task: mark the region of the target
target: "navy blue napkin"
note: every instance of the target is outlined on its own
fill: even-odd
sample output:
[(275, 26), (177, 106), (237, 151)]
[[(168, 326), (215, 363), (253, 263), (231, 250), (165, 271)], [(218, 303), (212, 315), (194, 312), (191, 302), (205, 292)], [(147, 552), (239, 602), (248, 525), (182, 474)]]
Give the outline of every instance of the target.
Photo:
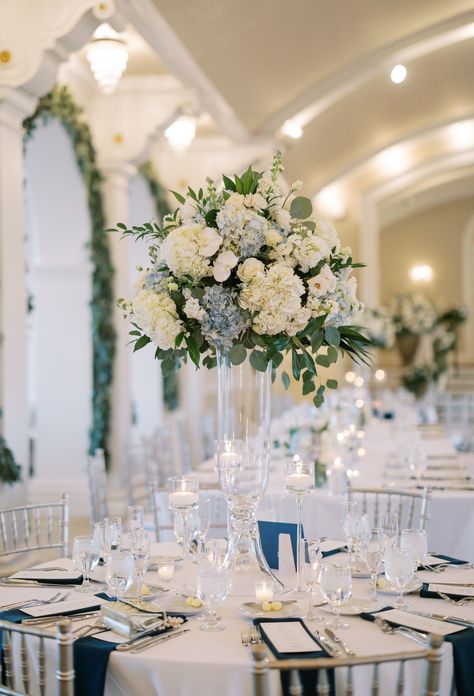
[[(291, 523), (267, 521), (258, 521), (258, 524), (263, 552), (268, 564), (270, 568), (278, 570), (279, 566), (278, 554), (279, 546), (279, 535), (285, 534), (290, 536), (294, 561), (296, 566), (297, 527), (297, 523)], [(302, 537), (304, 533), (302, 529)]]
[[(257, 618), (253, 620), (254, 625), (258, 626), (263, 640), (270, 649), (277, 659), (309, 659), (327, 657), (328, 655), (324, 649), (320, 647), (313, 635), (308, 629), (302, 619), (295, 617), (287, 618)], [(274, 622), (297, 622), (301, 624), (305, 630), (315, 642), (315, 651), (310, 653), (282, 653), (278, 651), (265, 632), (263, 624)], [(316, 689), (319, 674), (317, 670), (301, 670), (299, 673), (301, 682), (303, 687), (303, 696), (312, 696), (316, 693)], [(281, 671), (281, 678), (282, 689), (284, 696), (290, 695), (290, 673), (287, 671)], [(329, 677), (331, 692), (331, 696), (334, 696), (334, 673), (331, 669), (329, 673)]]
[[(474, 651), (474, 629), (466, 628), (465, 630), (449, 635), (445, 636), (444, 639), (452, 644), (453, 652), (453, 659), (455, 683), (457, 696), (472, 696), (472, 685), (474, 682), (474, 662), (472, 658)], [(370, 621), (374, 621), (374, 614), (365, 612), (361, 614), (362, 618)], [(381, 611), (387, 611), (393, 607), (384, 607)], [(401, 624), (390, 621), (391, 624), (396, 626)]]
[[(443, 562), (447, 562), (453, 565), (460, 565), (467, 564), (468, 561), (458, 559), (442, 554), (431, 554), (442, 560), (438, 563), (431, 563), (430, 566), (437, 567), (435, 566), (445, 563)], [(420, 565), (420, 569), (424, 568)]]
[[(43, 576), (39, 576), (34, 580), (37, 582), (46, 583), (50, 585), (75, 585), (82, 584), (83, 580), (83, 575), (81, 574), (74, 578), (69, 578), (64, 580), (57, 578), (52, 578), (48, 572)], [(15, 578), (19, 580), (22, 579), (20, 573)], [(27, 578), (24, 579), (27, 580)]]

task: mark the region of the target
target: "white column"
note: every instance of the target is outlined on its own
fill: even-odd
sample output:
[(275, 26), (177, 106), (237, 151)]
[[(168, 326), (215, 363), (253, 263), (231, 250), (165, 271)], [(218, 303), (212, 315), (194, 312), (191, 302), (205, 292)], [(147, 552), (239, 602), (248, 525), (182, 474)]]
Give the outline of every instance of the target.
[[(130, 346), (129, 325), (123, 318), (121, 311), (117, 306), (114, 311), (114, 322), (116, 333), (116, 348), (111, 399), (112, 421), (110, 445), (112, 479), (117, 482), (120, 475), (126, 448), (131, 439), (132, 413), (131, 369), (132, 351)], [(136, 168), (126, 163), (108, 163), (101, 166), (105, 177), (104, 190), (107, 225), (114, 228), (118, 222), (128, 223), (129, 211), (129, 187), (131, 178), (136, 174)], [(130, 245), (134, 240), (122, 239), (120, 233), (110, 233), (110, 245), (114, 270), (114, 293), (116, 298), (131, 296), (130, 280)]]
[(23, 479), (27, 477), (28, 447), (27, 361), (26, 319), (27, 311), (27, 298), (25, 256), (25, 216), (23, 174), (23, 120), (34, 110), (35, 99), (19, 89), (0, 89), (0, 403), (3, 413), (2, 431), (16, 459), (23, 467)]
[(362, 199), (360, 206), (359, 241), (359, 251), (358, 256), (361, 262), (366, 263), (367, 267), (362, 270), (361, 277), (361, 285), (360, 296), (363, 302), (372, 307), (376, 307), (380, 301), (380, 262), (379, 239), (379, 224), (376, 203), (368, 199)]

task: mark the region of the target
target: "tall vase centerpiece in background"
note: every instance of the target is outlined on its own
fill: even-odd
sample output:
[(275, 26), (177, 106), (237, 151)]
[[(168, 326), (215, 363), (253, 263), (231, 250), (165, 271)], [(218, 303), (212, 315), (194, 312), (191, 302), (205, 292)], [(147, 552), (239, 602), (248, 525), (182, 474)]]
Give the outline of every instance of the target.
[[(189, 188), (185, 196), (173, 192), (181, 205), (160, 224), (153, 222), (129, 229), (122, 222), (116, 226), (121, 234), (149, 239), (150, 266), (142, 272), (134, 297), (117, 301), (131, 322), (134, 352), (152, 342), (165, 375), (189, 359), (198, 367), (218, 368), (218, 430), (217, 457), (221, 487), (229, 503), (231, 526), (227, 565), (242, 574), (271, 573), (262, 555), (255, 515), (256, 506), (267, 486), (269, 463), (270, 384), (287, 353), (291, 354), (291, 370), (294, 380), (301, 380), (303, 395), (310, 395), (317, 408), (323, 403), (326, 388), (337, 388), (336, 379), (322, 379), (318, 366), (329, 367), (342, 352), (365, 363), (371, 343), (351, 322), (361, 309), (352, 268), (362, 265), (353, 263), (350, 248), (343, 248), (332, 224), (314, 212), (310, 200), (297, 194), (302, 182), (297, 182), (284, 192), (280, 178), (283, 168), (281, 154), (277, 152), (269, 169), (259, 173), (250, 167), (241, 176), (223, 177), (221, 188), (208, 178), (206, 187), (195, 191)], [(286, 389), (290, 384), (290, 375), (281, 369), (280, 376)]]
[(403, 366), (408, 367), (414, 363), (420, 343), (421, 337), (432, 332), (436, 321), (436, 312), (431, 302), (425, 297), (418, 293), (399, 294), (393, 298), (389, 306), (395, 329), (395, 338), (397, 347)]

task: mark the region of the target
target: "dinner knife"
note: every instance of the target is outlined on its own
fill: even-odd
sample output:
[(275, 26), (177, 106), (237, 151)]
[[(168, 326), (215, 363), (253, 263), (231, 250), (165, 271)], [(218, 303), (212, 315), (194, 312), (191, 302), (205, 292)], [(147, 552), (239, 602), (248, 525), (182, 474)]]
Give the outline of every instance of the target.
[(330, 641), (327, 637), (323, 635), (317, 630), (315, 632), (315, 636), (317, 640), (321, 645), (327, 652), (331, 657), (337, 657), (341, 655), (341, 652), (337, 646)]
[(191, 630), (187, 628), (178, 631), (161, 636), (155, 636), (145, 640), (142, 642), (134, 646), (131, 651), (132, 653), (136, 653), (148, 648), (156, 644), (170, 640), (183, 634)]
[(165, 637), (165, 635), (170, 635), (174, 634), (178, 630), (182, 630), (181, 624), (177, 629), (173, 629), (165, 634), (163, 633), (156, 633), (158, 626), (152, 628), (140, 633), (140, 635), (134, 638), (122, 643), (117, 646), (116, 650), (121, 651), (127, 651), (131, 650), (139, 645), (143, 644), (142, 642), (150, 640), (152, 638)]
[(465, 627), (474, 628), (474, 622), (467, 619), (463, 619), (458, 617), (433, 613), (417, 611), (415, 610), (410, 610), (406, 612), (408, 613), (420, 616), (425, 618), (429, 618), (440, 621), (460, 625)]

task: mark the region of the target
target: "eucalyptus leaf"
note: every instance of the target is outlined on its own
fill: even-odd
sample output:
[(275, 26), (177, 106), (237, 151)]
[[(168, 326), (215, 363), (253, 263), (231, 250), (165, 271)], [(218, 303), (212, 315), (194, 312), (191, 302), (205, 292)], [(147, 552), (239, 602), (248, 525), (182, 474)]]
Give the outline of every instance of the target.
[(290, 385), (290, 378), (287, 372), (285, 371), (283, 371), (281, 377), (282, 382), (285, 389), (287, 391)]
[(290, 213), (292, 217), (303, 220), (311, 216), (313, 210), (311, 201), (307, 198), (302, 196), (297, 196), (292, 202), (290, 208)]
[(237, 365), (243, 363), (246, 358), (247, 352), (244, 346), (240, 344), (236, 344), (231, 347), (229, 351), (229, 356), (232, 364)]
[(268, 360), (266, 355), (263, 351), (253, 350), (250, 355), (250, 363), (252, 367), (258, 371), (264, 372), (266, 369), (268, 364)]
[(334, 379), (328, 379), (326, 382), (326, 384), (327, 388), (332, 389), (337, 389), (338, 385), (338, 381)]

